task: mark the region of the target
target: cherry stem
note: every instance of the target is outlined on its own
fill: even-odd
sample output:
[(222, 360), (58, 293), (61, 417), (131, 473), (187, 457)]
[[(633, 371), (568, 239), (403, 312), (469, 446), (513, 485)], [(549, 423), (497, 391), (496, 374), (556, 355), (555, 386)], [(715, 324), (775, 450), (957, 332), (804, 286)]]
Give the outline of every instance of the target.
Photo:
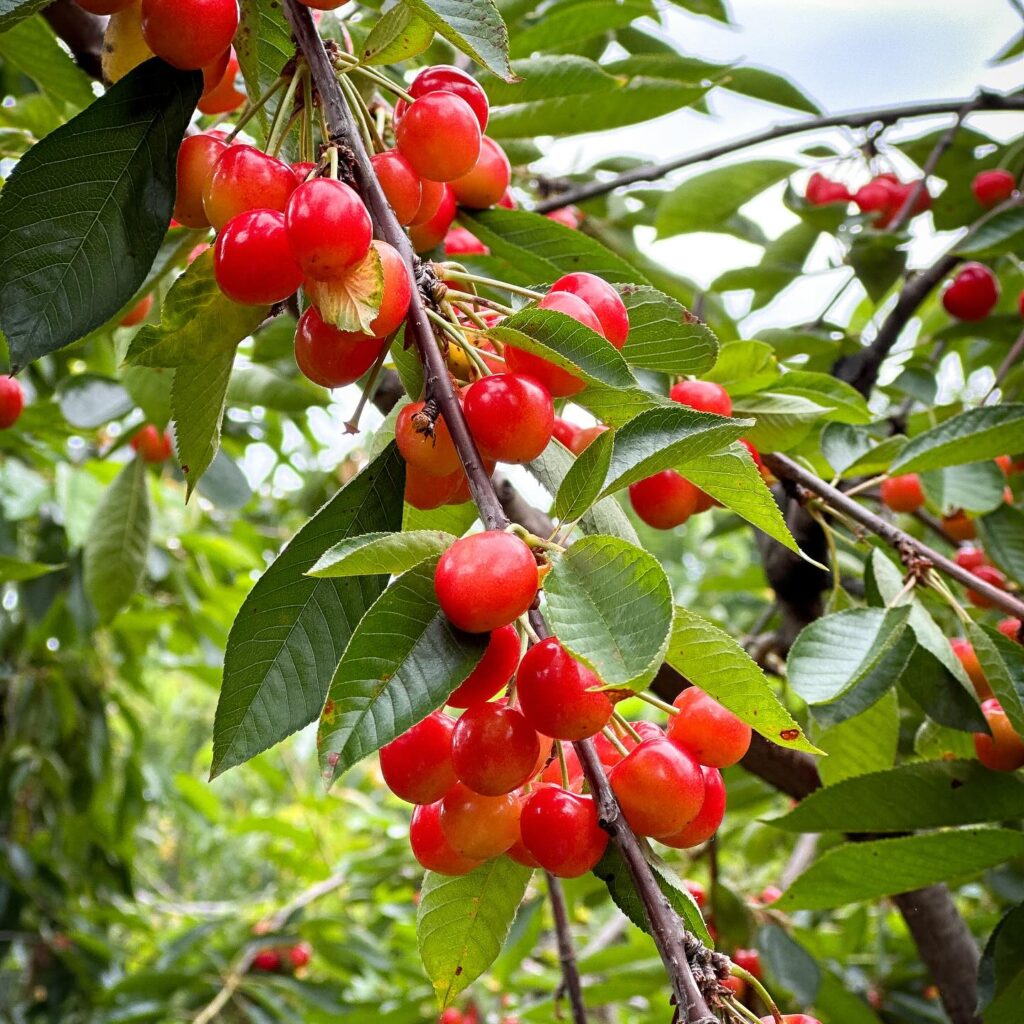
[(737, 999), (733, 996), (729, 996), (726, 1001), (727, 1005), (732, 1010), (736, 1017), (752, 1024), (761, 1024), (760, 1019), (750, 1010)]
[(629, 752), (628, 748), (623, 744), (621, 740), (612, 729), (606, 726), (602, 729), (602, 733), (605, 737), (623, 757), (627, 756)]
[(288, 79), (284, 76), (280, 76), (270, 85), (266, 92), (254, 102), (249, 104), (241, 114), (234, 127), (227, 136), (225, 142), (232, 143), (244, 127), (269, 101), (285, 84)]
[(374, 80), (377, 84), (382, 86), (411, 104), (415, 101), (414, 97), (407, 91), (390, 79), (384, 74), (362, 64), (354, 56), (343, 52), (338, 52), (335, 59), (335, 68), (344, 74), (354, 71)]
[(370, 370), (358, 404), (350, 420), (345, 424), (346, 432), (350, 434), (357, 434), (359, 430), (359, 424), (363, 410), (375, 391), (380, 372), (389, 353), (391, 338), (388, 343), (382, 349)]
[(488, 278), (461, 270), (452, 269), (451, 265), (441, 264), (434, 264), (440, 271), (439, 275), (443, 281), (452, 280), (461, 281), (505, 291), (523, 296), (537, 302), (544, 298), (544, 294), (539, 292), (496, 279)]
[(776, 1024), (783, 1024), (783, 1019), (780, 1010), (771, 995), (762, 983), (752, 974), (747, 970), (732, 962), (730, 969), (730, 974), (743, 980), (754, 989), (768, 1008)]
[(562, 787), (567, 790), (571, 789), (567, 763), (562, 742), (559, 740), (555, 740), (555, 745), (560, 766)]
[(643, 741), (642, 735), (636, 730), (632, 724), (616, 711), (613, 711), (612, 716), (613, 721), (623, 729), (632, 739), (638, 743)]
[(572, 1012), (573, 1024), (588, 1024), (582, 989), (570, 927), (567, 908), (561, 881), (547, 871), (545, 874), (555, 927), (555, 932), (563, 978), (561, 986), (568, 994)]
[[(514, 311), (511, 307), (494, 300), (468, 292), (449, 290), (448, 296), (461, 303), (484, 307), (506, 315), (511, 315)], [(483, 329), (487, 329), (486, 323), (482, 321)]]
[(277, 155), (292, 123), (291, 114), (297, 90), (305, 73), (305, 68), (301, 63), (291, 78), (284, 95), (275, 112), (268, 135), (266, 151), (273, 156)]
[(682, 712), (672, 704), (661, 699), (649, 691), (641, 691), (634, 694), (635, 696), (652, 706), (670, 715), (678, 715)]

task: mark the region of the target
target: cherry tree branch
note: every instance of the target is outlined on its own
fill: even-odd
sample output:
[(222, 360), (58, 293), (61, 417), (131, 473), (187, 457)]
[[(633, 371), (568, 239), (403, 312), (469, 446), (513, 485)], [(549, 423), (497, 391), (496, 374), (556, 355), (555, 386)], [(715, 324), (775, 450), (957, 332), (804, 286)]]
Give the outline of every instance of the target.
[(562, 987), (568, 995), (572, 1012), (573, 1024), (588, 1024), (582, 989), (564, 894), (560, 880), (548, 872), (545, 872), (547, 885), (555, 926), (556, 937), (563, 978)]
[(1024, 93), (1006, 95), (982, 90), (972, 99), (930, 101), (817, 117), (780, 125), (664, 162), (646, 164), (606, 179), (593, 181), (564, 191), (543, 200), (533, 207), (536, 212), (542, 213), (609, 193), (622, 186), (657, 180), (674, 171), (738, 151), (789, 136), (832, 127), (866, 127), (874, 124), (891, 125), (905, 118), (914, 118), (959, 112), (969, 103), (975, 104), (976, 111), (1005, 111), (1024, 110)]

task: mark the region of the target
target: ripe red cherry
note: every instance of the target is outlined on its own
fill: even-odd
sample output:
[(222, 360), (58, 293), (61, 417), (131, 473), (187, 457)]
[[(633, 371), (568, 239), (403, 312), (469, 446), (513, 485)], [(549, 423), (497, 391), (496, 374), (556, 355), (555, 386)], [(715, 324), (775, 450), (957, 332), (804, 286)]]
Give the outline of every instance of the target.
[(892, 178), (884, 176), (878, 176), (862, 187), (854, 194), (853, 199), (862, 213), (869, 213), (877, 215), (873, 219), (877, 222), (886, 222), (897, 208), (900, 201), (901, 190), (898, 182)]
[(466, 1024), (464, 1015), (456, 1007), (449, 1007), (442, 1012), (438, 1019), (438, 1024)]
[(815, 171), (811, 176), (806, 189), (805, 196), (808, 203), (815, 206), (841, 202), (845, 204), (851, 200), (852, 196), (846, 186), (839, 182), (834, 181)]
[(558, 208), (547, 213), (543, 216), (571, 230), (578, 230), (582, 219), (582, 213), (577, 207), (573, 206)]
[[(442, 243), (451, 227), (457, 212), (454, 196), (449, 185), (441, 185), (441, 194), (437, 207), (430, 217), (420, 222), (419, 212), (409, 228), (410, 239), (417, 252), (428, 252)], [(428, 194), (425, 181), (423, 203), (433, 202), (433, 193)]]
[(210, 132), (185, 137), (179, 149), (177, 160), (177, 189), (174, 216), (181, 224), (193, 228), (207, 227), (210, 223), (204, 205), (204, 192), (218, 160), (228, 148), (222, 132)]
[[(414, 100), (433, 92), (444, 92), (456, 94), (469, 104), (477, 119), (482, 133), (486, 128), (489, 112), (489, 104), (485, 93), (480, 85), (467, 73), (451, 65), (435, 65), (425, 69), (418, 74), (408, 90)], [(402, 120), (410, 106), (403, 99), (399, 99), (395, 106), (395, 120)]]
[(760, 453), (754, 445), (746, 438), (740, 438), (738, 442), (745, 447), (753, 460), (757, 469), (762, 476), (770, 475), (765, 465)]
[(379, 355), (387, 341), (357, 332), (345, 332), (325, 323), (315, 307), (310, 306), (300, 318), (295, 334), (295, 358), (300, 371), (313, 382), (328, 388), (334, 388), (353, 383), (367, 372)]
[(880, 490), (882, 503), (893, 511), (905, 513), (912, 513), (921, 507), (925, 501), (925, 497), (918, 474), (906, 474), (888, 478), (882, 482)]
[(315, 162), (308, 161), (293, 162), (290, 166), (296, 178), (297, 184), (301, 184), (307, 181), (318, 166)]
[(554, 405), (547, 390), (531, 378), (510, 372), (485, 377), (471, 385), (465, 396), (465, 414), (472, 433), (482, 453), (496, 460), (511, 463), (527, 463), (539, 456), (550, 442), (554, 427)]
[(465, 474), (461, 469), (447, 476), (433, 476), (412, 465), (406, 464), (406, 482), (404, 500), (415, 508), (423, 510), (432, 510), (444, 505), (462, 503), (460, 492), (465, 479)]
[(979, 548), (971, 546), (959, 547), (955, 555), (956, 564), (969, 571), (972, 571), (980, 566), (987, 564), (987, 559), (983, 550)]
[(982, 711), (992, 734), (974, 734), (974, 744), (978, 760), (991, 770), (1009, 772), (1014, 771), (1024, 766), (1024, 740), (1017, 734), (997, 699), (990, 699), (983, 702)]
[(256, 209), (267, 209), (283, 212), (297, 184), (294, 173), (288, 164), (249, 145), (233, 145), (226, 148), (217, 160), (204, 188), (204, 210), (210, 224), (219, 231), (232, 218), (243, 212)]
[(300, 943), (290, 947), (288, 951), (288, 958), (293, 968), (298, 969), (304, 968), (310, 963), (312, 956), (312, 947), (307, 943)]
[(701, 764), (718, 768), (727, 767), (736, 763), (746, 754), (750, 744), (752, 732), (751, 727), (695, 685), (681, 692), (673, 703), (680, 713), (671, 717), (668, 726), (669, 737), (692, 753)]
[(440, 557), (435, 574), (435, 588), (441, 609), (454, 625), (463, 630), (476, 633), (492, 631), (510, 623), (529, 609), (535, 599), (538, 587), (537, 565), (532, 552), (525, 542), (512, 534), (499, 531), (486, 531), (459, 539)]
[(457, 722), (452, 739), (452, 759), (458, 779), (476, 793), (493, 796), (509, 793), (523, 785), (534, 773), (540, 753), (540, 742), (536, 732), (530, 725), (520, 711), (500, 703), (482, 702), (467, 710)]
[(690, 753), (668, 739), (654, 739), (642, 741), (609, 772), (609, 782), (628, 822), (635, 832), (655, 838), (674, 835), (697, 816), (703, 803), (705, 786), (700, 766)]
[(971, 187), (974, 195), (981, 206), (988, 208), (994, 206), (1010, 198), (1016, 187), (1016, 181), (1012, 173), (1002, 168), (980, 172), (974, 177)]
[(552, 284), (550, 291), (572, 294), (583, 300), (595, 314), (600, 322), (603, 334), (615, 348), (622, 349), (628, 339), (629, 327), (628, 312), (618, 292), (607, 282), (598, 276), (584, 272), (576, 272), (562, 276)]
[(687, 380), (675, 384), (670, 391), (670, 398), (674, 401), (696, 410), (724, 416), (732, 416), (732, 402), (726, 390), (718, 383), (695, 380)]
[(763, 972), (758, 951), (754, 949), (750, 949), (740, 948), (735, 950), (731, 958), (737, 966), (747, 971), (756, 978), (760, 980), (762, 978)]
[(235, 86), (241, 69), (234, 50), (232, 47), (218, 79), (205, 90), (197, 106), (201, 113), (209, 115), (229, 113), (241, 107), (246, 99), (246, 93)]
[(20, 417), (24, 407), (24, 392), (20, 383), (12, 377), (6, 376), (0, 376), (0, 429), (10, 429)]
[(522, 809), (521, 832), (524, 845), (544, 869), (557, 877), (572, 878), (581, 876), (592, 870), (604, 854), (608, 841), (608, 834), (600, 827), (594, 799), (559, 788), (545, 786), (535, 791), (526, 801)]
[(302, 272), (290, 253), (283, 214), (269, 209), (247, 211), (235, 217), (220, 232), (215, 243), (214, 266), (217, 283), (226, 296), (237, 303), (259, 305), (276, 303), (292, 295), (302, 282)]
[(482, 138), (479, 157), (471, 170), (451, 183), (456, 200), (460, 205), (474, 209), (485, 209), (497, 204), (508, 188), (511, 177), (511, 165), (502, 147), (487, 136)]
[(442, 183), (420, 179), (421, 193), (420, 204), (409, 224), (410, 227), (423, 225), (432, 220), (444, 203), (451, 212), (451, 218), (448, 222), (449, 226), (457, 211), (454, 196), (449, 185)]
[(521, 795), (514, 793), (492, 796), (477, 794), (461, 783), (457, 783), (441, 801), (440, 823), (442, 832), (454, 849), (468, 857), (486, 860), (506, 852), (520, 838)]
[[(822, 1024), (818, 1019), (806, 1014), (800, 1013), (794, 1014), (786, 1014), (782, 1015), (782, 1020), (783, 1024)], [(761, 1018), (761, 1024), (774, 1024), (774, 1018), (771, 1016)]]
[(508, 857), (521, 865), (532, 868), (537, 868), (541, 866), (539, 862), (528, 850), (520, 837), (507, 852)]
[(574, 438), (571, 449), (575, 455), (579, 455), (598, 437), (607, 431), (608, 427), (602, 424), (592, 426), (578, 429)]
[[(1006, 590), (1006, 578), (1002, 572), (991, 566), (983, 565), (972, 570), (972, 574), (982, 580), (1001, 590)], [(968, 587), (967, 596), (969, 601), (977, 607), (986, 609), (994, 606), (990, 598)]]
[(417, 806), (413, 812), (410, 827), (410, 843), (414, 856), (421, 866), (437, 873), (452, 876), (467, 874), (481, 864), (484, 860), (466, 856), (455, 849), (443, 833), (440, 822), (441, 801), (430, 804)]
[(289, 241), (293, 254), (306, 276), (318, 280), (335, 278), (367, 256), (372, 238), (372, 226), (368, 211), (357, 193), (345, 183), (326, 178), (317, 178), (296, 187), (287, 204), (285, 215)]
[(580, 434), (580, 428), (576, 425), (560, 417), (556, 416), (554, 421), (553, 430), (553, 436), (569, 450), (573, 452), (575, 439)]
[(1021, 634), (1022, 624), (1020, 619), (1014, 618), (1007, 618), (1000, 621), (997, 627), (1000, 632), (1009, 639), (1014, 642), (1021, 643)]
[(408, 802), (418, 804), (429, 804), (438, 801), (457, 782), (452, 760), (452, 737), (456, 722), (441, 711), (436, 711), (381, 748), (379, 756), (381, 769), (386, 783), (395, 795)]
[(726, 806), (726, 788), (719, 769), (703, 766), (701, 770), (705, 787), (705, 795), (697, 816), (677, 833), (659, 840), (664, 844), (674, 848), (687, 849), (700, 845), (710, 839), (717, 831), (724, 817)]
[(964, 265), (942, 294), (942, 304), (948, 314), (963, 321), (973, 322), (981, 320), (988, 316), (998, 301), (999, 291), (998, 282), (989, 268), (979, 263), (971, 262)]
[(407, 225), (411, 223), (419, 210), (422, 198), (421, 180), (404, 156), (396, 150), (392, 150), (374, 155), (371, 160), (382, 189), (400, 224)]
[(443, 241), (443, 249), (446, 256), (476, 255), (487, 255), (491, 251), (481, 241), (466, 228), (456, 225), (447, 232)]
[(272, 973), (281, 969), (282, 961), (279, 951), (267, 949), (258, 952), (254, 957), (252, 963), (253, 970), (261, 972)]
[(950, 638), (950, 644), (951, 648), (967, 674), (979, 698), (983, 700), (993, 698), (994, 694), (988, 682), (972, 644), (965, 639), (957, 638)]
[(422, 96), (411, 105), (398, 122), (395, 132), (397, 147), (419, 176), (435, 182), (450, 182), (470, 172), (478, 160), (481, 149), (481, 131), (475, 113), (468, 103), (456, 94), (447, 92), (431, 92)]
[(483, 657), (467, 678), (452, 692), (447, 702), (450, 707), (467, 708), (488, 700), (508, 684), (518, 665), (521, 645), (518, 633), (514, 626), (510, 624), (493, 631)]
[(656, 529), (668, 530), (685, 523), (697, 510), (701, 493), (698, 488), (674, 470), (665, 470), (630, 485), (628, 490), (632, 507), (641, 520)]
[(977, 535), (977, 529), (974, 520), (964, 511), (960, 510), (948, 516), (943, 516), (941, 521), (944, 531), (954, 540), (959, 541), (974, 540)]
[(144, 322), (148, 316), (154, 304), (153, 294), (148, 294), (141, 299), (119, 322), (119, 326), (126, 327), (136, 326)]
[(130, 443), (132, 448), (140, 455), (145, 462), (153, 464), (160, 464), (168, 460), (173, 454), (171, 438), (168, 432), (158, 430), (153, 424), (147, 424), (138, 431), (132, 438)]
[(533, 646), (522, 659), (517, 677), (517, 696), (523, 713), (538, 732), (556, 739), (574, 741), (594, 736), (609, 722), (614, 707), (606, 694), (592, 689), (601, 686), (600, 680), (567, 652), (556, 638), (551, 637)]
[(699, 909), (703, 908), (706, 902), (706, 890), (702, 884), (693, 880), (685, 879), (683, 883)]
[(418, 418), (426, 405), (422, 401), (403, 407), (396, 421), (396, 440), (399, 451), (408, 464), (434, 476), (449, 476), (461, 468), (461, 462), (443, 417), (439, 415), (434, 423), (432, 435), (417, 429)]
[(230, 46), (239, 24), (239, 10), (237, 0), (142, 0), (141, 15), (141, 30), (146, 43), (155, 54), (181, 70), (199, 69), (211, 63)]

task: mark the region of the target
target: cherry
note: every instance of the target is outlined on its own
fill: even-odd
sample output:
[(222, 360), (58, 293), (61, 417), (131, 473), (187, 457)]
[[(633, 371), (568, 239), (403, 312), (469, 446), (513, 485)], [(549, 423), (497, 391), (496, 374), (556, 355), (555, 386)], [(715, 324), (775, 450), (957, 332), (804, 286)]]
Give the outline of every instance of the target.
[(404, 500), (416, 509), (431, 510), (445, 505), (457, 503), (455, 499), (465, 479), (465, 475), (461, 469), (447, 476), (433, 476), (412, 465), (406, 465), (406, 482)]
[[(800, 1013), (794, 1014), (786, 1014), (782, 1015), (782, 1020), (783, 1024), (822, 1024), (818, 1019), (806, 1014)], [(761, 1017), (761, 1024), (775, 1024), (773, 1016)]]
[(130, 442), (131, 446), (145, 462), (153, 464), (161, 464), (171, 458), (173, 451), (170, 434), (165, 431), (160, 431), (155, 425), (147, 424), (134, 434)]
[(380, 240), (374, 240), (370, 245), (376, 252), (380, 260), (383, 279), (381, 304), (377, 314), (370, 326), (370, 336), (377, 338), (384, 338), (394, 333), (406, 318), (412, 293), (412, 282), (409, 271), (399, 252), (388, 243)]
[(693, 899), (699, 910), (704, 908), (706, 901), (706, 891), (704, 886), (699, 882), (689, 879), (684, 879), (684, 885)]
[(611, 701), (605, 693), (592, 689), (601, 685), (600, 680), (567, 652), (556, 638), (550, 637), (533, 646), (523, 658), (517, 676), (517, 695), (523, 714), (539, 733), (561, 740), (575, 741), (594, 736), (610, 721), (613, 708)]
[(735, 999), (741, 1002), (745, 999), (747, 992), (747, 984), (745, 980), (739, 977), (730, 975), (720, 981), (721, 985), (730, 991)]
[(544, 869), (557, 877), (572, 878), (581, 876), (592, 870), (604, 854), (608, 841), (608, 835), (600, 826), (597, 811), (592, 798), (558, 788), (545, 786), (535, 791), (526, 801), (522, 809), (521, 832), (524, 845)]
[(593, 426), (578, 429), (575, 436), (571, 450), (578, 456), (599, 436), (607, 431), (608, 427), (602, 424), (598, 424)]
[(965, 569), (971, 571), (983, 565), (987, 564), (987, 559), (983, 550), (979, 548), (971, 546), (965, 546), (957, 549), (955, 556), (956, 564)]
[[(449, 185), (441, 185), (441, 196), (435, 212), (427, 220), (420, 221), (419, 212), (409, 228), (409, 235), (416, 252), (428, 252), (442, 243), (451, 227), (457, 212), (454, 195)], [(424, 203), (433, 201), (432, 194), (428, 196), (425, 181), (424, 183)]]
[(422, 867), (440, 874), (454, 876), (467, 874), (482, 863), (483, 859), (469, 857), (457, 851), (444, 834), (440, 821), (442, 803), (438, 802), (417, 806), (413, 811), (409, 835), (411, 848), (416, 859)]
[(449, 476), (462, 468), (459, 456), (443, 417), (439, 415), (432, 425), (432, 432), (426, 433), (417, 427), (430, 425), (420, 423), (425, 405), (423, 401), (404, 406), (397, 417), (395, 431), (398, 450), (408, 464), (434, 476)]
[(493, 796), (509, 793), (523, 785), (535, 772), (540, 752), (540, 742), (537, 734), (519, 710), (497, 703), (481, 702), (468, 709), (457, 722), (452, 739), (452, 759), (458, 779), (476, 793)]
[(876, 223), (888, 221), (900, 203), (901, 190), (898, 181), (891, 177), (878, 176), (862, 187), (853, 195), (853, 199), (862, 213), (875, 214)]
[(672, 716), (668, 724), (668, 734), (671, 739), (691, 752), (702, 765), (720, 768), (735, 764), (745, 755), (750, 745), (752, 728), (698, 687), (692, 686), (680, 693), (673, 703), (680, 713)]
[(609, 773), (609, 782), (628, 822), (636, 833), (656, 838), (675, 835), (698, 815), (704, 800), (705, 785), (700, 766), (689, 752), (668, 739), (656, 738), (643, 741), (626, 755)]
[(556, 415), (553, 426), (553, 436), (567, 448), (571, 451), (575, 451), (574, 443), (581, 430), (578, 426)]
[(457, 94), (437, 91), (425, 94), (416, 100), (401, 117), (395, 129), (397, 147), (420, 177), (437, 182), (450, 182), (465, 175), (473, 169), (481, 153), (481, 133), (478, 120), (471, 106)]
[(268, 973), (279, 971), (282, 965), (282, 960), (279, 952), (271, 949), (260, 950), (253, 958), (252, 963), (253, 970)]
[(377, 359), (387, 342), (358, 332), (341, 331), (324, 321), (315, 307), (310, 306), (299, 319), (295, 337), (295, 359), (300, 370), (310, 380), (324, 387), (335, 388), (353, 383), (365, 374)]
[(507, 156), (501, 146), (485, 135), (481, 141), (480, 155), (472, 169), (462, 176), (452, 181), (451, 186), (458, 204), (474, 209), (485, 209), (497, 204), (508, 189), (511, 177), (511, 166)]
[(912, 513), (921, 507), (925, 501), (925, 497), (919, 476), (915, 474), (906, 474), (888, 478), (882, 482), (880, 489), (882, 503), (894, 512)]
[(420, 226), (432, 220), (438, 212), (443, 204), (451, 211), (451, 217), (448, 222), (449, 226), (457, 213), (454, 195), (449, 185), (422, 179), (420, 183), (421, 189), (421, 196), (419, 206), (409, 224), (410, 227)]
[(777, 886), (770, 885), (765, 887), (759, 895), (757, 901), (763, 905), (767, 905), (775, 902), (782, 897), (783, 891)]
[(549, 292), (572, 294), (583, 300), (596, 315), (601, 324), (602, 332), (616, 349), (622, 349), (626, 343), (629, 331), (629, 318), (625, 305), (618, 292), (602, 278), (586, 272), (578, 272), (565, 275), (554, 282)]
[(995, 206), (1011, 197), (1016, 188), (1016, 181), (1012, 173), (1002, 168), (980, 172), (974, 177), (971, 187), (973, 194), (980, 205), (987, 208)]
[(1005, 478), (1011, 476), (1014, 472), (1014, 466), (1012, 458), (1008, 455), (1005, 455), (994, 458)]
[(498, 202), (497, 205), (502, 208), (512, 210), (518, 209), (518, 204), (510, 189), (506, 189), (506, 191)]
[(572, 230), (578, 230), (582, 220), (582, 213), (574, 206), (557, 208), (543, 215), (550, 220)]
[(1007, 618), (1000, 621), (997, 627), (999, 631), (1010, 640), (1018, 643), (1022, 643), (1021, 634), (1022, 624), (1020, 619), (1014, 618)]
[(21, 416), (24, 406), (24, 392), (20, 383), (12, 377), (6, 376), (0, 376), (0, 429), (10, 429)]
[(132, 4), (136, 0), (76, 0), (77, 5), (88, 12), (97, 15), (110, 15), (125, 9)]
[(833, 203), (848, 203), (853, 198), (846, 186), (839, 182), (834, 181), (815, 171), (810, 177), (805, 194), (808, 204), (815, 206), (826, 205)]
[(204, 210), (210, 224), (219, 231), (234, 217), (241, 213), (256, 209), (266, 209), (284, 212), (297, 183), (294, 173), (288, 164), (249, 145), (232, 145), (224, 150), (217, 160), (204, 188)]
[(739, 443), (743, 445), (749, 453), (762, 477), (770, 475), (770, 471), (766, 467), (759, 451), (747, 438), (740, 438)]
[[(538, 586), (538, 569), (533, 553), (523, 540), (512, 534), (499, 531), (485, 531), (459, 539), (440, 557), (435, 574), (435, 588), (441, 609), (456, 627), (472, 633), (488, 632), (510, 623), (528, 610), (536, 597)], [(547, 736), (554, 734), (541, 729)]]
[(674, 470), (665, 470), (630, 485), (628, 490), (632, 507), (641, 520), (655, 529), (669, 530), (686, 522), (697, 510), (701, 493), (695, 486)]
[[(485, 131), (489, 114), (489, 104), (485, 93), (480, 85), (470, 75), (458, 68), (450, 65), (434, 65), (423, 70), (418, 74), (409, 88), (409, 93), (415, 100), (430, 93), (442, 92), (455, 94), (464, 100), (474, 112), (481, 132)], [(403, 99), (399, 99), (395, 106), (394, 116), (396, 121), (402, 120), (410, 106)]]
[(227, 297), (238, 303), (260, 305), (282, 301), (294, 293), (302, 282), (302, 272), (291, 256), (283, 214), (269, 209), (247, 211), (235, 217), (220, 231), (215, 244), (214, 266), (217, 283)]
[(430, 804), (440, 800), (457, 781), (452, 759), (452, 738), (456, 722), (441, 711), (435, 711), (401, 735), (382, 747), (379, 754), (381, 770), (387, 785), (396, 796), (413, 804)]
[(942, 305), (949, 315), (963, 321), (976, 322), (987, 317), (998, 301), (999, 291), (998, 282), (990, 269), (979, 263), (965, 263), (942, 294)]
[(307, 943), (299, 943), (288, 948), (288, 958), (293, 968), (298, 969), (304, 968), (310, 963), (312, 956), (312, 947)]
[(519, 662), (521, 645), (518, 633), (514, 626), (510, 624), (493, 631), (482, 659), (466, 679), (452, 692), (447, 702), (450, 707), (467, 708), (488, 700), (508, 684)]
[(204, 205), (204, 192), (218, 160), (228, 148), (222, 132), (209, 132), (185, 137), (179, 149), (177, 159), (177, 189), (174, 216), (182, 225), (192, 228), (208, 227), (210, 223)]
[(509, 858), (524, 866), (532, 868), (537, 868), (541, 866), (539, 861), (528, 851), (520, 835), (520, 837), (507, 852)]
[(317, 168), (317, 164), (310, 161), (294, 162), (290, 165), (298, 184), (302, 184), (309, 180), (311, 175)]
[[(992, 566), (982, 565), (972, 570), (972, 574), (982, 580), (1001, 590), (1005, 590), (1006, 584), (1006, 578), (1002, 572)], [(968, 600), (977, 607), (985, 609), (993, 607), (993, 601), (988, 597), (968, 587), (967, 594)]]
[(454, 1007), (450, 1007), (442, 1011), (438, 1019), (438, 1024), (465, 1024), (465, 1019), (461, 1011)]
[(141, 30), (146, 43), (155, 54), (181, 70), (199, 69), (211, 63), (230, 46), (239, 24), (239, 9), (237, 0), (142, 0), (141, 15)]
[(306, 276), (319, 281), (335, 278), (367, 256), (373, 233), (369, 213), (357, 193), (345, 183), (327, 178), (315, 178), (296, 187), (288, 202), (285, 213), (289, 242), (294, 256)]
[(521, 797), (517, 792), (493, 796), (477, 794), (462, 783), (457, 783), (441, 801), (440, 822), (442, 832), (454, 848), (465, 856), (485, 860), (500, 855), (510, 849), (520, 836)]
[(974, 520), (968, 516), (966, 512), (961, 510), (949, 515), (943, 516), (941, 522), (944, 530), (954, 541), (964, 541), (976, 539), (977, 529)]
[(206, 88), (198, 104), (199, 111), (204, 114), (214, 115), (232, 112), (244, 104), (246, 100), (246, 93), (235, 86), (241, 69), (233, 47), (229, 53), (223, 70), (218, 79)]
[(695, 380), (687, 380), (675, 384), (670, 391), (670, 398), (674, 401), (698, 411), (712, 413), (722, 416), (732, 416), (732, 402), (726, 390), (718, 383)]
[(982, 711), (992, 735), (980, 733), (973, 736), (976, 754), (980, 762), (991, 770), (1007, 772), (1014, 771), (1024, 766), (1024, 740), (1016, 733), (999, 701), (993, 698), (983, 701)]
[(731, 959), (737, 966), (749, 972), (751, 975), (759, 980), (763, 977), (763, 972), (759, 954), (756, 949), (750, 949), (740, 948), (735, 950)]
[(144, 322), (152, 309), (154, 302), (153, 294), (146, 294), (119, 322), (119, 326), (124, 327), (129, 327), (136, 326)]
[(373, 155), (371, 162), (382, 189), (400, 224), (407, 225), (412, 222), (418, 211), (422, 200), (422, 189), (421, 180), (404, 156), (397, 149)]
[(470, 386), (465, 397), (465, 414), (471, 431), (482, 453), (496, 460), (511, 463), (527, 463), (538, 457), (550, 443), (554, 427), (554, 408), (550, 393), (533, 379), (513, 373), (503, 373), (485, 377)]
[(481, 241), (466, 228), (456, 225), (448, 231), (443, 240), (443, 251), (446, 256), (479, 255), (488, 255), (490, 251)]
[(697, 816), (677, 833), (659, 840), (664, 844), (674, 848), (687, 849), (697, 846), (709, 840), (717, 831), (724, 817), (726, 806), (726, 788), (719, 769), (703, 766), (701, 770), (705, 787), (705, 795)]
[(951, 648), (967, 674), (979, 698), (983, 700), (993, 698), (994, 694), (988, 682), (972, 644), (967, 639), (951, 638), (950, 643)]
[[(316, 11), (332, 11), (337, 9), (344, 5), (349, 0), (297, 0), (303, 5)], [(314, 15), (314, 20), (318, 20), (320, 15)]]

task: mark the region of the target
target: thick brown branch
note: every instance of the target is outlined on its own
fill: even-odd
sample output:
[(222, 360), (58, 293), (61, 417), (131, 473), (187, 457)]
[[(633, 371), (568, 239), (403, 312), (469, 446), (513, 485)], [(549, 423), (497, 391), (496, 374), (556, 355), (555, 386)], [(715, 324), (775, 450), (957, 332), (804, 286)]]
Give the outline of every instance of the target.
[(80, 67), (92, 77), (98, 79), (102, 77), (101, 57), (106, 19), (90, 14), (71, 0), (56, 0), (43, 10), (44, 17), (56, 34), (68, 47)]
[(572, 1012), (573, 1024), (588, 1024), (580, 979), (564, 893), (559, 879), (546, 872), (546, 878), (555, 926), (555, 930), (562, 972), (562, 987), (568, 995)]

